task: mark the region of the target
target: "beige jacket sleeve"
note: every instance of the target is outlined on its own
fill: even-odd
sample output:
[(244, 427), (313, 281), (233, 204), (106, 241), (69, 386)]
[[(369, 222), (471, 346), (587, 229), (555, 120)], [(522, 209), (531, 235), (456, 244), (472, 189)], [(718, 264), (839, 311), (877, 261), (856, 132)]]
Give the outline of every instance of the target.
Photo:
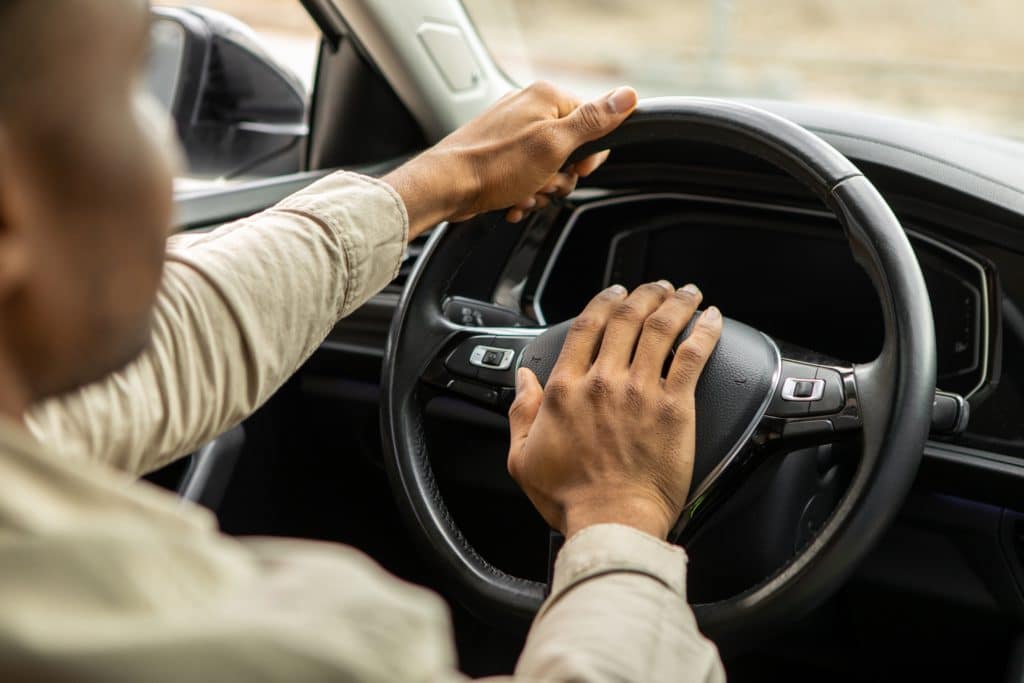
[[(303, 680), (459, 681), (447, 609), (438, 597), (393, 578), (357, 551), (332, 544), (280, 539), (238, 540), (219, 534), (212, 516), (128, 475), (160, 466), (239, 421), (266, 399), (318, 345), (336, 321), (393, 278), (404, 246), (408, 222), (398, 195), (377, 180), (337, 173), (269, 210), (207, 234), (173, 239), (149, 349), (137, 362), (108, 380), (37, 408), (28, 420), (35, 438), (0, 423), (0, 478), (6, 490), (0, 506), (0, 679), (93, 680)], [(513, 679), (566, 681), (721, 681), (724, 675), (714, 646), (700, 635), (685, 599), (685, 556), (683, 551), (627, 527), (601, 525), (579, 532), (559, 553), (552, 593), (534, 624)]]
[(158, 298), (149, 349), (129, 367), (70, 396), (40, 405), (29, 418), (30, 429), (43, 441), (141, 475), (191, 451), (249, 416), (287, 380), (321, 343), (335, 323), (375, 294), (396, 276), (407, 240), (408, 222), (403, 202), (390, 186), (373, 178), (341, 172), (320, 180), (268, 210), (204, 234), (183, 234), (169, 239), (164, 277)]

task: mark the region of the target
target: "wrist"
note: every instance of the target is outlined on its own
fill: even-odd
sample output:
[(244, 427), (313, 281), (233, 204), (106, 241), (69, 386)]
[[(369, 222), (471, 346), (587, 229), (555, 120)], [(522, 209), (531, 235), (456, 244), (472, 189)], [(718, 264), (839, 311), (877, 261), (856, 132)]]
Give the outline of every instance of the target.
[(391, 185), (403, 200), (409, 218), (411, 239), (441, 222), (465, 213), (474, 195), (475, 176), (470, 164), (453, 153), (440, 152), (431, 149), (407, 162), (384, 177), (383, 181)]
[(631, 498), (614, 501), (604, 501), (567, 506), (565, 512), (565, 522), (563, 532), (567, 539), (582, 529), (596, 524), (613, 523), (632, 527), (662, 540), (666, 539), (674, 519), (670, 519), (663, 506), (645, 499)]

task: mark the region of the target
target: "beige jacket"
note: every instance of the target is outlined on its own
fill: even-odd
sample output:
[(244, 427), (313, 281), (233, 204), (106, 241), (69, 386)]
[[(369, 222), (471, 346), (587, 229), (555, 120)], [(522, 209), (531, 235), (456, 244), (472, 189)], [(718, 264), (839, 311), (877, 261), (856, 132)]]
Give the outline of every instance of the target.
[[(400, 197), (381, 181), (338, 172), (266, 211), (206, 234), (172, 237), (149, 350), (129, 367), (99, 383), (32, 410), (27, 431), (12, 422), (0, 425), (0, 680), (407, 681), (459, 681), (447, 607), (435, 594), (391, 577), (359, 551), (334, 544), (279, 539), (236, 539), (219, 534), (213, 516), (135, 478), (192, 450), (244, 418), (270, 396), (316, 348), (339, 318), (352, 311), (395, 276), (407, 235), (408, 220)], [(684, 551), (624, 526), (599, 525), (578, 533), (560, 552), (552, 594), (535, 621), (515, 674), (515, 680), (717, 681), (725, 678), (715, 647), (700, 635), (686, 600)]]

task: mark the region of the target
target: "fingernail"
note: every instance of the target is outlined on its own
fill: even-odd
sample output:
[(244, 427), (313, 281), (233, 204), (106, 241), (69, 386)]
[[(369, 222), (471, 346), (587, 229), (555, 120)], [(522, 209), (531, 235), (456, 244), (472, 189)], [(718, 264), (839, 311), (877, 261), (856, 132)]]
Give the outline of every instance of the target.
[(664, 288), (669, 292), (674, 291), (674, 285), (670, 282), (663, 279), (656, 282)]
[(522, 367), (517, 370), (515, 378), (515, 386), (517, 395), (523, 390), (525, 386), (525, 381), (524, 376), (525, 368)]
[(623, 285), (619, 284), (614, 284), (607, 289), (612, 293), (621, 296), (627, 295), (627, 289)]
[(607, 103), (609, 110), (613, 113), (619, 113), (628, 111), (634, 108), (637, 102), (637, 93), (633, 88), (624, 86), (616, 89), (609, 94), (607, 98)]
[(691, 282), (680, 288), (680, 291), (688, 293), (695, 296), (699, 296), (701, 292), (697, 286)]
[(704, 311), (703, 316), (704, 320), (711, 322), (715, 322), (722, 316), (718, 308), (714, 306), (710, 306)]
[(521, 207), (528, 210), (534, 208), (536, 205), (536, 199), (533, 197), (531, 197), (521, 203)]

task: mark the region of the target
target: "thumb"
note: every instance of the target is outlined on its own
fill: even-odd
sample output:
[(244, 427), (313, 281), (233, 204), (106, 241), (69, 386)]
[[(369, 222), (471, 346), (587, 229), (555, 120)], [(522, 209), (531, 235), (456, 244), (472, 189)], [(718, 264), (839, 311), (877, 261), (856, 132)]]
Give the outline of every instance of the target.
[(622, 86), (599, 98), (582, 104), (563, 119), (574, 139), (574, 148), (586, 142), (600, 138), (615, 129), (630, 115), (637, 105), (638, 99), (637, 93), (632, 87)]
[(543, 390), (535, 374), (529, 368), (519, 368), (516, 375), (516, 397), (509, 410), (509, 418), (511, 439), (510, 454), (519, 453), (523, 447), (541, 406), (543, 395)]

